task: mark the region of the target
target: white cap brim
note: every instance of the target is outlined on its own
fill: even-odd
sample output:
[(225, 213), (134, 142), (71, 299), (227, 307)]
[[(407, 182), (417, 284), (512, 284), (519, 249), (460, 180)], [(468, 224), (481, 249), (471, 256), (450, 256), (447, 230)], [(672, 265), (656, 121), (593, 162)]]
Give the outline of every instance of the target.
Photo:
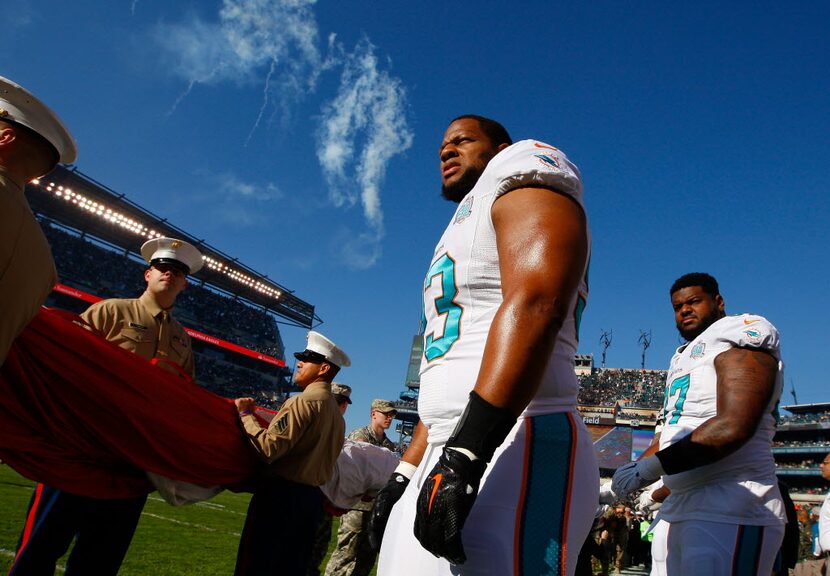
[(73, 163), (77, 157), (77, 148), (74, 138), (55, 112), (23, 87), (8, 79), (0, 76), (0, 119), (27, 127), (48, 141), (58, 151), (60, 163)]

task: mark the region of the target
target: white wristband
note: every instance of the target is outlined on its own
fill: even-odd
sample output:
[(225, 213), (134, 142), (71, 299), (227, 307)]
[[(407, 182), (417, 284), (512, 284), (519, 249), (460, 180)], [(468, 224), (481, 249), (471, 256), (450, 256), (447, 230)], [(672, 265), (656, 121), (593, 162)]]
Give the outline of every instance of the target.
[(411, 480), (417, 468), (416, 466), (410, 463), (403, 461), (401, 461), (396, 468), (394, 472), (398, 473)]

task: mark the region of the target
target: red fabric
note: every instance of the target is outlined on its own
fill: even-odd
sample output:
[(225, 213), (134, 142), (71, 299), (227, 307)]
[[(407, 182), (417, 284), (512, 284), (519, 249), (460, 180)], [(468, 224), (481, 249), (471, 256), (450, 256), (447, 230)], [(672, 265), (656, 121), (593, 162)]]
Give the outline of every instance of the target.
[(77, 325), (64, 312), (43, 309), (15, 341), (0, 371), (0, 459), (28, 478), (76, 494), (99, 498), (126, 498), (153, 491), (143, 472), (148, 471), (200, 485), (241, 485), (259, 468), (260, 462), (244, 436), (233, 402), (211, 393), (194, 382), (171, 373)]
[(324, 497), (323, 502), (323, 509), (324, 513), (334, 517), (340, 517), (351, 510), (340, 508), (331, 503), (328, 499)]

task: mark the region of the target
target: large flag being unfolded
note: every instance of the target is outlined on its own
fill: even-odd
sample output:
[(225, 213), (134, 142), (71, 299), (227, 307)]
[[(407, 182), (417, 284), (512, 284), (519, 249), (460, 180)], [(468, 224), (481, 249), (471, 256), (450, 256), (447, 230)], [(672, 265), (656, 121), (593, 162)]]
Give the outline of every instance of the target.
[(26, 477), (75, 494), (99, 498), (125, 498), (153, 491), (144, 471), (203, 486), (241, 486), (262, 465), (247, 443), (232, 401), (213, 394), (191, 380), (175, 375), (79, 326), (65, 312), (43, 309), (18, 337), (0, 371), (0, 459)]

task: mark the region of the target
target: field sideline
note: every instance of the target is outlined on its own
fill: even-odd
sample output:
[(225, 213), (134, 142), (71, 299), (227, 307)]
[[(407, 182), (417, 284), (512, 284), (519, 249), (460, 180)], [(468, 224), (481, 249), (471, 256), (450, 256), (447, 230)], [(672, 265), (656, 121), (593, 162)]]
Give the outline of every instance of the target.
[[(250, 495), (224, 492), (209, 501), (184, 507), (173, 507), (167, 504), (155, 493), (150, 495), (131, 546), (119, 574), (125, 576), (227, 576), (233, 573), (237, 548)], [(0, 574), (6, 574), (9, 570), (34, 483), (22, 477), (9, 467), (0, 463), (0, 568)], [(335, 521), (329, 552), (333, 549), (337, 525)], [(60, 561), (57, 574), (63, 573), (63, 561)]]

